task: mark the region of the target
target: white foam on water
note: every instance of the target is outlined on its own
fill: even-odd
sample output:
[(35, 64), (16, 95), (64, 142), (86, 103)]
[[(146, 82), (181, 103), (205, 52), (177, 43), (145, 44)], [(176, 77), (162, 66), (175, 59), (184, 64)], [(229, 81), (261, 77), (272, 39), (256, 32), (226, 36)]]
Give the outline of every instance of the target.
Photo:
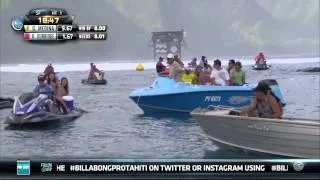
[[(145, 60), (140, 62), (117, 62), (95, 63), (98, 69), (106, 71), (132, 70), (134, 70), (139, 63), (143, 64), (144, 69), (155, 69), (156, 62), (152, 61)], [(2, 72), (31, 72), (35, 73), (42, 72), (48, 63), (43, 64), (29, 64), (7, 65), (1, 65), (0, 70)], [(268, 59), (268, 64), (294, 64), (311, 63), (320, 62), (320, 57), (315, 57), (313, 58), (289, 58), (285, 59), (281, 58)], [(89, 71), (89, 63), (79, 63), (65, 64), (59, 63), (57, 64), (53, 64), (54, 68), (56, 72), (80, 71)], [(253, 59), (248, 59), (241, 58), (235, 60), (240, 62), (244, 65), (253, 65), (254, 63)], [(227, 66), (229, 60), (221, 60), (223, 66)], [(213, 64), (213, 60), (209, 60), (209, 64)], [(186, 64), (191, 61), (184, 61), (185, 66)]]

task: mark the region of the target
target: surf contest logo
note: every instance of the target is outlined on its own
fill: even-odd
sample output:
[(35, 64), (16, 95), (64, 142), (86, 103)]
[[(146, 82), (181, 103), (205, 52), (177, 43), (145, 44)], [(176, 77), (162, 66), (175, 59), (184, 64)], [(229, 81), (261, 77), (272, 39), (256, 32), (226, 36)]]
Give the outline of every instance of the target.
[(170, 53), (173, 54), (180, 54), (179, 49), (181, 39), (180, 41), (177, 34), (178, 33), (180, 32), (154, 32), (153, 37), (154, 49), (155, 55), (165, 55), (165, 56)]
[(21, 31), (23, 28), (23, 21), (22, 17), (18, 16), (14, 16), (16, 17), (13, 17), (11, 22), (11, 26), (13, 29), (13, 30), (17, 31)]

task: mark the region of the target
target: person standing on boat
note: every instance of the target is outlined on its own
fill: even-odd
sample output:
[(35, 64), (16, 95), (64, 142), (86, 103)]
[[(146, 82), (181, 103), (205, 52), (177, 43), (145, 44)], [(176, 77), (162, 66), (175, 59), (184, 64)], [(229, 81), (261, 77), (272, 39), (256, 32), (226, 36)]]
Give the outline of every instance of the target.
[(283, 113), (282, 107), (277, 98), (270, 93), (271, 89), (268, 84), (263, 83), (259, 83), (257, 87), (254, 90), (255, 98), (249, 107), (243, 110), (242, 109), (242, 114), (246, 114), (250, 117), (270, 118), (281, 119), (281, 117)]
[(184, 65), (184, 64), (178, 56), (179, 55), (174, 55), (174, 62), (175, 60), (178, 64), (179, 62), (179, 64), (183, 69)]
[(199, 64), (202, 69), (206, 66), (204, 65), (209, 63), (207, 63), (207, 59), (206, 56), (202, 56), (200, 62), (200, 64)]
[(43, 73), (44, 73), (44, 76), (45, 80), (48, 80), (49, 76), (50, 73), (54, 73), (54, 69), (51, 63), (49, 63), (46, 67)]
[(237, 61), (235, 64), (235, 69), (231, 71), (230, 77), (231, 85), (237, 86), (241, 86), (245, 84), (245, 73), (242, 69), (241, 70), (242, 66), (241, 62)]
[(221, 61), (218, 59), (217, 58), (214, 62), (213, 68), (214, 67), (211, 73), (211, 76), (210, 76), (212, 80), (217, 84), (215, 85), (220, 85), (224, 86), (229, 85), (230, 76), (229, 75), (226, 69), (222, 68), (221, 65)]
[(174, 57), (173, 54), (168, 54), (167, 58), (169, 66), (170, 66), (170, 70), (169, 77), (175, 80), (176, 81), (180, 81), (180, 73), (184, 71), (183, 70), (180, 64), (175, 60), (174, 61)]

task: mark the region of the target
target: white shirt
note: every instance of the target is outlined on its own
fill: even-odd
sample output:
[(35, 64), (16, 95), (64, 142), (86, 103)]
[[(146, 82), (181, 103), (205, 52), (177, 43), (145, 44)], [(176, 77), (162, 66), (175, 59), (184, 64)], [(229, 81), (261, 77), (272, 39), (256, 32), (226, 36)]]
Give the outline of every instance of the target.
[(225, 85), (226, 85), (225, 81), (231, 80), (230, 79), (229, 75), (226, 69), (224, 69), (218, 70), (214, 68), (211, 73), (211, 76), (209, 76), (213, 79), (214, 77), (215, 82), (224, 86)]

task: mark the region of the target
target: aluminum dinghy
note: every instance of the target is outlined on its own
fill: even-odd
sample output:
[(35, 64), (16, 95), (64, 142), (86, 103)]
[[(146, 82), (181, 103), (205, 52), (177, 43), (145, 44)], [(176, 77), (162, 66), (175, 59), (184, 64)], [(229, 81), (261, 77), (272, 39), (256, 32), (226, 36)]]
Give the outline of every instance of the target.
[(197, 109), (190, 113), (193, 117), (200, 125), (208, 137), (212, 140), (225, 145), (256, 152), (277, 155), (290, 157), (311, 158), (320, 158), (320, 124), (319, 120), (297, 119), (274, 119), (240, 116), (238, 111), (228, 110), (205, 110)]

